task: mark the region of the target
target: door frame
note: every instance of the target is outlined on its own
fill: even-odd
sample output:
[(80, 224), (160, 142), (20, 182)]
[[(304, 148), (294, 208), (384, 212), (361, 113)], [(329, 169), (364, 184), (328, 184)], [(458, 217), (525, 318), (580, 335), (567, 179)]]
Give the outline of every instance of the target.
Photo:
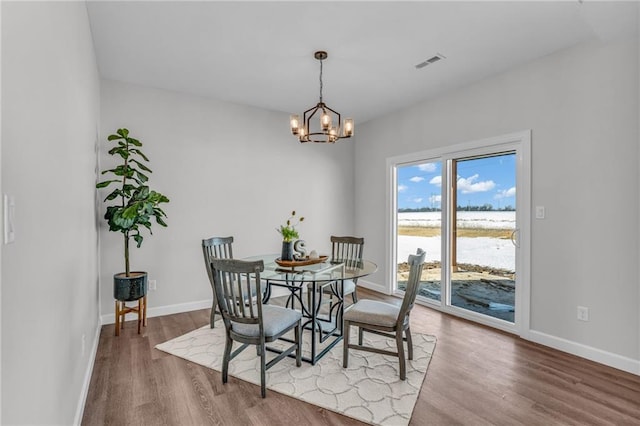
[[(436, 160), (443, 162), (443, 175), (446, 171), (446, 160), (453, 156), (460, 157), (491, 151), (497, 152), (515, 150), (516, 154), (516, 225), (519, 246), (516, 253), (516, 281), (518, 288), (516, 292), (514, 324), (447, 305), (448, 294), (443, 289), (440, 302), (424, 300), (416, 301), (435, 309), (524, 337), (530, 328), (530, 306), (531, 294), (530, 283), (531, 173), (531, 129), (518, 132), (415, 152), (387, 158), (386, 165), (387, 184), (386, 235), (387, 285), (386, 290), (388, 294), (403, 293), (395, 289), (397, 274), (397, 200), (397, 166)], [(442, 253), (447, 253), (449, 243), (447, 238), (442, 239)], [(442, 188), (442, 204), (448, 202), (447, 188)], [(444, 277), (444, 267), (441, 284), (445, 285), (451, 277)], [(443, 228), (443, 235), (449, 231)], [(443, 224), (447, 223), (443, 215)]]

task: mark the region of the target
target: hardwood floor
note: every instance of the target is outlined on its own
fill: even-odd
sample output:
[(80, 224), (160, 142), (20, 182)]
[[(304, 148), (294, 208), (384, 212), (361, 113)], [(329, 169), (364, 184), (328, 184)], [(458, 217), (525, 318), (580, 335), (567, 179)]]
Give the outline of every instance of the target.
[[(412, 312), (412, 331), (437, 335), (436, 348), (411, 419), (411, 425), (605, 425), (640, 425), (640, 377), (611, 368), (520, 339), (511, 335), (444, 314), (422, 306), (416, 306)], [(103, 326), (83, 418), (82, 425), (203, 425), (207, 424), (230, 425), (359, 425), (363, 423), (271, 391), (262, 400), (258, 386), (229, 377), (229, 383), (223, 386), (220, 373), (154, 349), (155, 345), (209, 323), (209, 309), (149, 319), (143, 335), (137, 335), (136, 321), (128, 321), (119, 337), (115, 337), (113, 325)], [(359, 288), (359, 297), (386, 300), (398, 300)]]

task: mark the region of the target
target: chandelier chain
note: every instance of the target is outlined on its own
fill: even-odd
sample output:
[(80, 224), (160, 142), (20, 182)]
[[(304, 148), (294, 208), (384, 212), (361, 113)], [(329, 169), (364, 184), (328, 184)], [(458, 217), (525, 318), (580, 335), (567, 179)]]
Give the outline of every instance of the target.
[(319, 77), (320, 87), (320, 103), (323, 103), (323, 82), (322, 78), (323, 72), (323, 62), (324, 61), (320, 60), (320, 73)]

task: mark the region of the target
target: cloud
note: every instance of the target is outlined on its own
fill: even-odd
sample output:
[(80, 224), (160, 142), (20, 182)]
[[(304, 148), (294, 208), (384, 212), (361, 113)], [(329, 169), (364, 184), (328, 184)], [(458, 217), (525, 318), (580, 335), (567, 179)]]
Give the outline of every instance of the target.
[(406, 191), (409, 188), (405, 185), (399, 184), (401, 185), (398, 185), (397, 191), (400, 192)]
[(426, 164), (421, 164), (417, 166), (419, 170), (423, 171), (424, 172), (435, 172), (437, 168), (437, 165), (434, 163), (424, 163)]
[(500, 199), (505, 198), (512, 197), (516, 195), (516, 187), (512, 187), (507, 190), (504, 190), (498, 191), (494, 197), (496, 199)]
[(409, 201), (411, 201), (415, 203), (421, 203), (423, 200), (423, 198), (417, 197), (418, 198), (414, 198)]
[(432, 205), (440, 205), (441, 203), (441, 195), (433, 195), (429, 197), (429, 203)]
[(491, 180), (486, 181), (474, 182), (478, 179), (479, 175), (475, 174), (467, 178), (459, 177), (457, 182), (457, 186), (458, 190), (465, 194), (481, 192), (486, 192), (491, 190), (495, 187), (495, 183)]
[(442, 182), (442, 177), (439, 175), (434, 177), (428, 182), (431, 184), (438, 186), (440, 186)]
[(426, 180), (422, 177), (418, 176), (415, 176), (409, 179), (411, 182), (418, 183), (424, 180)]

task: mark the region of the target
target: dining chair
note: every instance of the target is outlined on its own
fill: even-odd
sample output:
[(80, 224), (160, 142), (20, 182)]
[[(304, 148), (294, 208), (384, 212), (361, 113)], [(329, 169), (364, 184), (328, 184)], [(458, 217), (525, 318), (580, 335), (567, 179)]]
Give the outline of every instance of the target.
[[(398, 357), (400, 370), (399, 374), (401, 380), (406, 380), (406, 365), (404, 349), (404, 342), (407, 342), (408, 359), (413, 360), (413, 348), (410, 330), (410, 313), (414, 305), (420, 282), (425, 257), (425, 253), (420, 247), (415, 255), (410, 255), (408, 259), (410, 270), (407, 285), (401, 306), (374, 300), (360, 300), (344, 313), (343, 368), (348, 368), (349, 348)], [(397, 352), (382, 349), (363, 345), (363, 335), (364, 331), (395, 339)], [(349, 343), (351, 325), (358, 327), (358, 344)]]
[[(363, 258), (364, 238), (360, 237), (347, 236), (341, 237), (335, 236), (331, 236), (332, 250), (332, 261), (344, 262), (346, 268), (360, 267)], [(351, 294), (354, 303), (357, 302), (357, 278), (343, 281), (343, 295), (345, 296)], [(325, 292), (329, 289), (325, 286)]]
[(213, 296), (212, 306), (210, 316), (210, 327), (214, 328), (215, 315), (217, 311), (217, 305), (212, 272), (211, 269), (210, 258), (212, 257), (222, 259), (233, 259), (232, 244), (235, 239), (231, 236), (229, 237), (213, 237), (202, 240), (202, 249), (206, 268), (212, 290)]
[[(331, 254), (331, 262), (343, 262), (346, 268), (358, 267), (361, 263), (363, 258), (364, 238), (360, 237), (346, 236), (331, 236), (332, 249)], [(356, 290), (357, 286), (357, 278), (350, 279), (325, 283), (319, 287), (323, 293), (331, 298), (333, 294), (339, 292), (339, 286), (343, 285), (343, 298), (350, 294), (354, 303), (358, 302)], [(313, 290), (310, 284), (308, 290)]]
[[(257, 289), (256, 295), (262, 295), (260, 274), (264, 269), (263, 260), (251, 261), (211, 258), (211, 267), (218, 306), (224, 323), (226, 335), (222, 371), (222, 381), (227, 384), (229, 362), (250, 345), (255, 345), (260, 358), (261, 380), (261, 396), (266, 398), (266, 370), (295, 351), (297, 368), (301, 366), (301, 322), (302, 314), (298, 311), (274, 305), (263, 305), (261, 297), (253, 296), (253, 288)], [(292, 342), (287, 338), (281, 338), (294, 329), (294, 343), (283, 350), (274, 358), (266, 362), (267, 344), (278, 340)], [(239, 342), (241, 346), (232, 352), (233, 341)]]

